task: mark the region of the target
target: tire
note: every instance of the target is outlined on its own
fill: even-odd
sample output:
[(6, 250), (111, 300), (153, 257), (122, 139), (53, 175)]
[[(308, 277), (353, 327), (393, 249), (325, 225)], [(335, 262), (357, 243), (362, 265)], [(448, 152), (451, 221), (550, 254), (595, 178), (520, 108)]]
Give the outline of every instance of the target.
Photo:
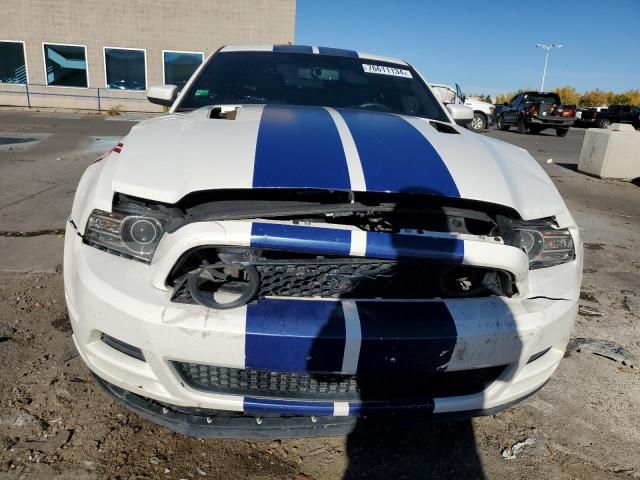
[(532, 134), (538, 134), (543, 130), (541, 127), (537, 126), (531, 126), (530, 125), (529, 130)]
[(522, 134), (526, 134), (527, 132), (527, 126), (525, 120), (523, 116), (518, 117), (517, 127), (518, 133)]
[(487, 119), (483, 113), (479, 112), (474, 112), (474, 117), (468, 125), (469, 129), (475, 132), (479, 132), (484, 131), (487, 127)]
[(502, 115), (498, 115), (498, 116), (496, 119), (496, 128), (500, 129), (498, 130), (506, 131), (509, 129), (509, 125), (506, 125), (504, 121), (504, 119)]
[(565, 137), (567, 134), (569, 130), (569, 128), (557, 128), (556, 131), (556, 135), (559, 137)]
[(600, 119), (598, 122), (598, 126), (599, 128), (608, 129), (611, 125), (611, 121), (608, 119)]

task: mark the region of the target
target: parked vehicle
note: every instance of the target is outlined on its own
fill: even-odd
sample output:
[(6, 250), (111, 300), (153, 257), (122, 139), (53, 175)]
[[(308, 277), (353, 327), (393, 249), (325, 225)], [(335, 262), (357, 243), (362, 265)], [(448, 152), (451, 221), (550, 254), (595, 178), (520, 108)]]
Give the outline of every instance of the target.
[(443, 84), (438, 84), (430, 83), (431, 87), (445, 105), (453, 103), (463, 104), (470, 107), (474, 110), (474, 119), (469, 123), (468, 127), (475, 132), (479, 132), (484, 130), (490, 125), (494, 123), (495, 117), (494, 113), (495, 108), (491, 103), (465, 97), (461, 92), (460, 86), (456, 83), (455, 88), (449, 85)]
[(607, 107), (590, 107), (592, 108), (582, 109), (581, 114), (576, 120), (576, 124), (587, 127), (595, 126), (597, 121), (597, 117), (599, 113), (607, 109)]
[(529, 131), (533, 133), (539, 133), (545, 129), (554, 128), (558, 136), (563, 137), (568, 133), (570, 127), (576, 121), (576, 106), (563, 106), (558, 94), (551, 92), (520, 92), (509, 103), (505, 103), (496, 119), (496, 126), (502, 130), (508, 130), (510, 126), (516, 126), (520, 134)]
[(496, 121), (499, 115), (504, 109), (508, 104), (509, 103), (505, 103), (503, 104), (496, 104), (494, 108), (494, 113)]
[(362, 417), (408, 423), (435, 416), (491, 414), (531, 395), (545, 384), (562, 360), (577, 311), (583, 251), (578, 228), (551, 179), (524, 149), (459, 128), (455, 121), (473, 118), (469, 107), (439, 102), (414, 68), (401, 60), (332, 48), (277, 44), (272, 47), (223, 47), (210, 57), (176, 98), (176, 85), (152, 86), (147, 93), (150, 102), (171, 106), (170, 114), (139, 122), (113, 151), (89, 166), (79, 182), (65, 236), (64, 285), (75, 345), (83, 360), (109, 395), (144, 417), (182, 433), (198, 436), (275, 437), (345, 434)]
[(636, 106), (622, 105), (610, 105), (608, 108), (597, 113), (594, 123), (600, 128), (609, 128), (612, 123), (624, 123), (633, 125), (635, 129), (640, 129), (640, 108)]

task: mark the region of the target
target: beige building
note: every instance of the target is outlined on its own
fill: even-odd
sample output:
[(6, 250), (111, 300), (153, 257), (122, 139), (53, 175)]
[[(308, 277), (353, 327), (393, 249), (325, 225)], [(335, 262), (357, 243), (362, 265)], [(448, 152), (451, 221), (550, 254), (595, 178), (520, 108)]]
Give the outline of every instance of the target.
[(295, 29), (295, 0), (71, 0), (0, 0), (0, 105), (43, 107), (58, 107), (107, 110), (113, 108), (125, 111), (154, 111), (160, 109), (146, 101), (144, 92), (149, 85), (167, 83), (181, 85), (208, 55), (223, 45), (238, 44), (282, 44), (293, 42)]

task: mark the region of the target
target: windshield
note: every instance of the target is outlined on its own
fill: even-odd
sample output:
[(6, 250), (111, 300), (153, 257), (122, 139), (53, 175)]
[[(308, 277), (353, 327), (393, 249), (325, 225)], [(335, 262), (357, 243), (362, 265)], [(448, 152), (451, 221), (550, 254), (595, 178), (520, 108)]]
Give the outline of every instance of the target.
[(560, 98), (557, 94), (551, 93), (545, 94), (530, 94), (525, 97), (525, 103), (538, 103), (552, 105), (554, 104), (559, 105), (561, 104)]
[(187, 110), (215, 104), (280, 104), (333, 107), (347, 107), (396, 113), (429, 118), (449, 122), (448, 118), (438, 102), (412, 68), (408, 66), (357, 58), (312, 54), (264, 52), (224, 52), (214, 55), (195, 81), (182, 95), (177, 111)]

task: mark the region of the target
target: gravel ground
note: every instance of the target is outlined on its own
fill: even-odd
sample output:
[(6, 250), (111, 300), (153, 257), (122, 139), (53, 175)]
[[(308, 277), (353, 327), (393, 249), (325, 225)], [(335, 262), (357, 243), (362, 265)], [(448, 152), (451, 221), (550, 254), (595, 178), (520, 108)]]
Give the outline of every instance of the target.
[[(492, 479), (535, 478), (583, 479), (640, 478), (640, 365), (631, 366), (585, 352), (569, 352), (549, 384), (532, 398), (497, 415), (452, 423), (442, 423), (400, 431), (368, 431), (337, 438), (275, 441), (203, 440), (185, 437), (149, 423), (112, 402), (95, 383), (74, 350), (64, 301), (61, 273), (54, 268), (50, 273), (0, 272), (0, 428), (0, 479), (149, 479), (246, 478), (250, 479), (425, 478), (483, 478)], [(629, 184), (586, 177), (555, 163), (572, 163), (562, 157), (563, 140), (581, 144), (581, 131), (570, 132), (575, 138), (562, 139), (491, 131), (490, 135), (521, 144), (540, 160), (560, 189), (582, 228), (586, 244), (582, 304), (584, 313), (577, 318), (573, 336), (612, 340), (640, 358), (640, 255), (635, 241), (640, 237), (640, 189)], [(528, 439), (528, 444), (512, 459), (503, 458), (503, 450)], [(0, 173), (4, 173), (9, 157), (0, 151)], [(42, 224), (37, 229), (56, 227)], [(554, 163), (545, 162), (555, 154)], [(11, 230), (4, 224), (0, 231)]]

